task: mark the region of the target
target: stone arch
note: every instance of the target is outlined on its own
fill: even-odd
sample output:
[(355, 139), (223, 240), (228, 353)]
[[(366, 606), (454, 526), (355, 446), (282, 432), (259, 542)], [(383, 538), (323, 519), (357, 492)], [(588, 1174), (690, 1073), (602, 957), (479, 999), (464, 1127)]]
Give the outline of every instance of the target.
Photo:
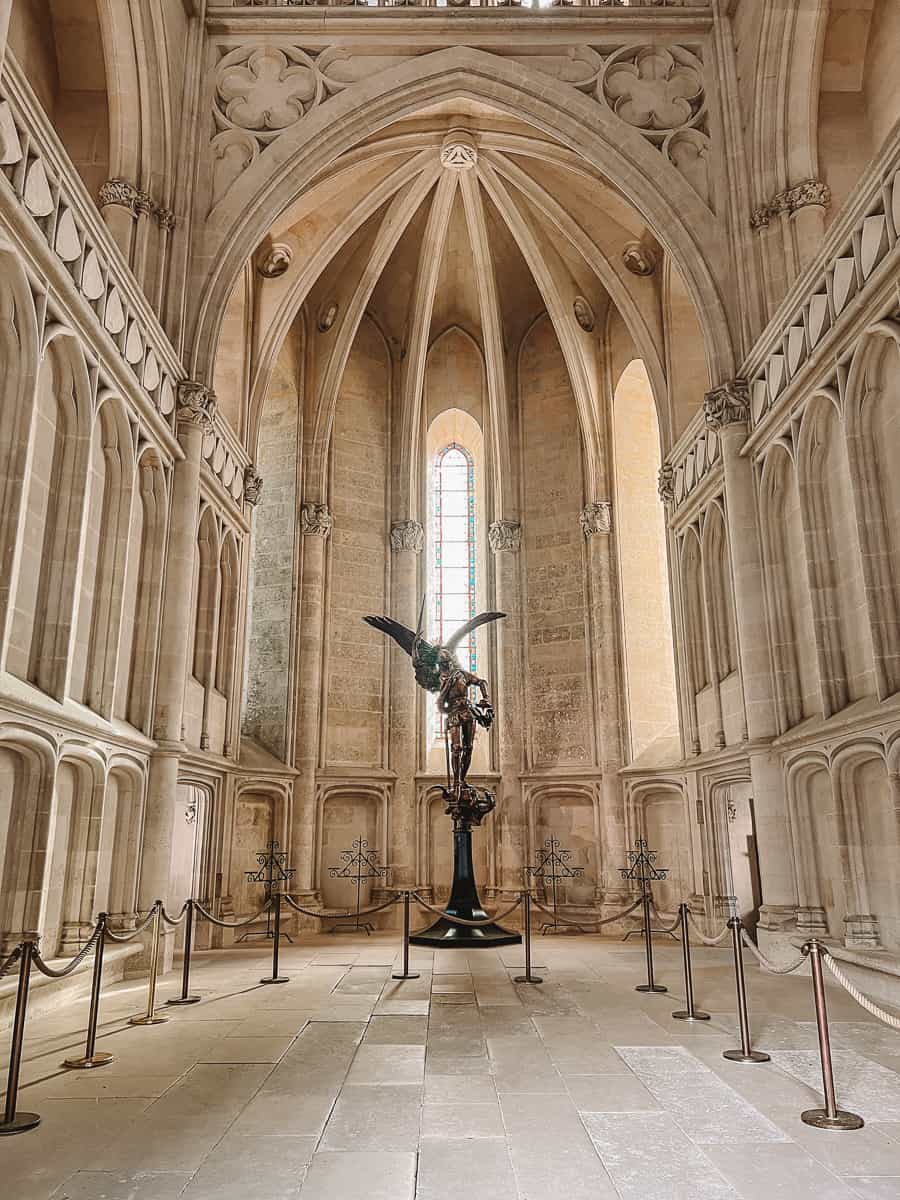
[(854, 523), (852, 487), (842, 419), (835, 395), (819, 393), (810, 400), (802, 416), (797, 455), (799, 488), (813, 604), (813, 616), (826, 716), (843, 709), (850, 703), (874, 692), (874, 669), (869, 622), (859, 619), (865, 610), (862, 566)]
[(220, 546), (219, 531), (214, 511), (211, 505), (207, 505), (202, 509), (197, 532), (197, 551), (195, 560), (193, 665), (192, 669), (194, 678), (205, 687), (211, 683), (215, 654), (217, 616), (218, 610)]
[(683, 606), (684, 636), (688, 655), (689, 685), (692, 695), (696, 696), (708, 686), (710, 679), (708, 654), (709, 638), (707, 615), (704, 597), (702, 544), (697, 530), (692, 527), (686, 530), (682, 539), (680, 561)]
[(75, 640), (70, 680), (70, 694), (90, 708), (107, 717), (112, 714), (124, 595), (135, 469), (131, 430), (122, 400), (108, 393), (101, 399), (93, 424), (85, 526), (81, 543), (82, 585), (78, 601)]
[(111, 761), (108, 773), (104, 806), (104, 827), (101, 842), (101, 859), (98, 882), (98, 895), (116, 927), (132, 928), (136, 923), (138, 910), (138, 890), (140, 879), (145, 809), (146, 773), (143, 765), (126, 756), (116, 756)]
[(136, 467), (136, 494), (131, 513), (128, 563), (124, 592), (122, 635), (120, 641), (120, 663), (115, 714), (148, 735), (152, 733), (152, 703), (157, 643), (160, 623), (168, 515), (168, 489), (165, 468), (155, 447), (146, 446), (139, 452)]
[[(527, 864), (535, 864), (551, 836), (559, 841), (561, 849), (572, 851), (571, 866), (584, 869), (583, 878), (558, 887), (558, 903), (589, 905), (602, 895), (604, 874), (608, 873), (601, 836), (602, 821), (599, 789), (588, 783), (573, 781), (536, 786), (528, 791), (525, 802), (526, 820), (526, 838), (525, 856)], [(546, 905), (552, 901), (552, 887), (536, 880), (535, 884)]]
[(231, 717), (236, 699), (236, 680), (241, 588), (241, 564), (238, 543), (233, 531), (228, 530), (223, 539), (219, 564), (220, 591), (215, 660), (215, 689), (226, 701), (224, 740), (224, 751), (228, 751), (231, 732)]
[(40, 925), (42, 901), (48, 869), (48, 855), (51, 825), (53, 783), (56, 763), (56, 749), (50, 738), (13, 724), (0, 727), (0, 940), (0, 953), (8, 953), (26, 931), (37, 932)]
[[(388, 855), (389, 808), (386, 790), (376, 785), (352, 782), (321, 785), (317, 801), (316, 863), (313, 887), (321, 894), (325, 907), (349, 909), (355, 906), (355, 886), (330, 876), (330, 868), (342, 868), (341, 853), (351, 848), (355, 839), (361, 838), (368, 842), (368, 848), (378, 851), (378, 863), (383, 866)], [(365, 907), (372, 899), (373, 891), (388, 885), (386, 875), (380, 884), (377, 879), (361, 886), (361, 906)]]
[(835, 754), (832, 763), (835, 790), (842, 817), (841, 825), (843, 836), (840, 847), (848, 905), (845, 938), (848, 945), (878, 945), (883, 942), (895, 948), (900, 942), (900, 924), (896, 915), (900, 909), (900, 823), (895, 810), (884, 750), (879, 742), (848, 743)]
[(702, 532), (702, 558), (710, 631), (710, 645), (714, 675), (720, 683), (738, 668), (738, 658), (731, 563), (726, 525), (722, 508), (718, 502), (712, 502), (706, 511)]
[(884, 320), (872, 327), (857, 349), (847, 380), (845, 410), (846, 433), (869, 617), (872, 629), (878, 690), (881, 699), (900, 690), (900, 484), (896, 467), (900, 446), (900, 322)]
[(733, 374), (734, 357), (728, 320), (708, 257), (710, 212), (677, 169), (668, 165), (637, 131), (627, 128), (610, 112), (564, 84), (489, 53), (467, 47), (455, 47), (424, 55), (377, 75), (364, 89), (348, 88), (283, 135), (252, 163), (208, 217), (206, 245), (198, 252), (203, 263), (213, 265), (195, 317), (192, 374), (211, 378), (220, 319), (233, 285), (243, 265), (278, 216), (308, 183), (363, 137), (439, 101), (459, 97), (486, 101), (497, 110), (524, 121), (580, 154), (591, 166), (609, 176), (640, 212), (676, 260), (698, 311), (704, 314), (710, 378), (726, 378)]
[(43, 900), (42, 929), (46, 952), (68, 954), (76, 952), (90, 935), (94, 920), (99, 861), (106, 771), (106, 763), (100, 755), (81, 742), (63, 743), (56, 769), (51, 827), (49, 870)]
[[(245, 872), (258, 869), (257, 853), (264, 850), (268, 841), (279, 841), (281, 849), (286, 847), (289, 804), (284, 788), (270, 780), (245, 779), (241, 781), (235, 793), (233, 825), (230, 840), (229, 892), (235, 913), (241, 917), (257, 912), (263, 905), (263, 894), (261, 886), (247, 883)], [(299, 869), (300, 864), (291, 856), (289, 865)]]
[(658, 852), (657, 864), (669, 871), (666, 880), (653, 884), (653, 892), (657, 906), (661, 912), (672, 912), (694, 892), (693, 846), (687, 797), (681, 786), (664, 779), (651, 779), (636, 785), (629, 794), (627, 811), (628, 837), (629, 845), (641, 837), (646, 841), (649, 850)]
[(839, 847), (841, 840), (839, 815), (826, 756), (815, 753), (807, 753), (788, 765), (786, 789), (798, 904), (798, 930), (807, 934), (843, 937), (847, 906)]
[(83, 351), (75, 337), (62, 328), (50, 330), (38, 377), (24, 500), (24, 522), (20, 545), (14, 610), (7, 656), (7, 669), (59, 700), (66, 691), (74, 623), (76, 582), (90, 448), (91, 412), (91, 386)]
[(40, 357), (38, 321), (31, 289), (19, 256), (0, 243), (0, 648), (5, 648), (13, 579), (17, 574), (16, 554), (28, 469), (28, 449), (35, 412), (34, 396)]
[(763, 464), (759, 492), (764, 572), (780, 728), (785, 731), (821, 710), (809, 581), (805, 566), (805, 551), (799, 492), (793, 455), (786, 445), (776, 444), (768, 453)]

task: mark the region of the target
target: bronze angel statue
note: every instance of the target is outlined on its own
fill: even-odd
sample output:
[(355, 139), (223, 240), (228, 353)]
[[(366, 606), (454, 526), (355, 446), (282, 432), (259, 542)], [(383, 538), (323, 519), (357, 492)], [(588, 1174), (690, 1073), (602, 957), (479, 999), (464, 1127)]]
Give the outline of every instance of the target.
[[(488, 730), (493, 722), (494, 711), (489, 698), (487, 681), (462, 668), (454, 652), (457, 646), (479, 627), (504, 617), (506, 613), (490, 611), (481, 613), (464, 624), (443, 644), (434, 645), (421, 635), (422, 615), (420, 611), (419, 629), (415, 631), (386, 616), (366, 616), (363, 621), (389, 636), (411, 657), (417, 683), (424, 689), (437, 695), (438, 711), (445, 717), (452, 781), (449, 791), (458, 805), (462, 803), (472, 804), (476, 802), (466, 779), (471, 762), (477, 724)], [(470, 688), (477, 688), (481, 697), (473, 703), (470, 699)]]

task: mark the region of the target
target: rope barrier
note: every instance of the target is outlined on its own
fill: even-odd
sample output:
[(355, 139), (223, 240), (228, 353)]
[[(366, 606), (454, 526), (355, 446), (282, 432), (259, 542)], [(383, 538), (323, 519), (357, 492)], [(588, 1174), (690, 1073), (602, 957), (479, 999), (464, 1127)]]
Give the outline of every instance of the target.
[(88, 941), (64, 968), (58, 969), (50, 968), (40, 955), (36, 945), (33, 946), (32, 957), (34, 963), (42, 974), (49, 978), (56, 979), (62, 979), (72, 974), (93, 949), (101, 935), (103, 924), (98, 920)]
[(272, 900), (269, 900), (258, 913), (245, 919), (235, 922), (227, 922), (223, 921), (207, 911), (198, 901), (194, 901), (194, 908), (206, 919), (216, 926), (224, 928), (240, 928), (252, 924), (260, 919), (272, 906)]
[(179, 926), (184, 920), (187, 914), (189, 901), (185, 901), (178, 916), (173, 918), (167, 911), (164, 906), (161, 906), (161, 913), (164, 921), (171, 926)]
[(453, 923), (466, 927), (478, 928), (490, 925), (505, 918), (518, 908), (522, 901), (522, 895), (518, 896), (514, 903), (507, 908), (483, 920), (473, 921), (448, 913), (442, 909), (432, 905), (423, 899), (418, 892), (412, 892), (413, 896), (420, 905), (439, 916), (443, 917)]
[(749, 937), (746, 931), (742, 927), (741, 934), (742, 940), (746, 948), (750, 950), (753, 955), (762, 966), (773, 974), (785, 975), (793, 972), (806, 963), (806, 956), (802, 954), (794, 963), (780, 967), (764, 956), (753, 941)]
[(831, 953), (826, 950), (824, 956), (825, 964), (837, 981), (863, 1009), (892, 1028), (900, 1030), (900, 1017), (893, 1016), (881, 1008), (861, 992), (844, 974), (837, 966)]
[(117, 932), (107, 927), (105, 930), (105, 936), (110, 940), (117, 943), (126, 943), (132, 940), (144, 932), (152, 922), (155, 916), (156, 906), (154, 905), (149, 912), (146, 918), (132, 931), (125, 933), (121, 931)]
[[(671, 926), (660, 929), (655, 929), (651, 932), (666, 935), (674, 935), (678, 941), (682, 940), (673, 932), (681, 925), (681, 917), (679, 912)], [(653, 912), (660, 920), (664, 919), (662, 915), (659, 911), (654, 901), (651, 899), (650, 904)]]
[(368, 915), (379, 912), (397, 902), (400, 897), (399, 891), (388, 900), (376, 906), (372, 906), (364, 909), (354, 910), (341, 913), (322, 910), (313, 910), (305, 908), (295, 902), (289, 894), (282, 893), (283, 898), (295, 911), (321, 919), (343, 919), (351, 917)]
[(560, 916), (551, 909), (540, 903), (536, 898), (532, 897), (532, 903), (545, 913), (556, 918), (561, 923), (583, 928), (594, 928), (601, 927), (623, 918), (628, 915), (641, 905), (642, 898), (637, 899), (631, 906), (617, 913), (605, 918), (598, 917), (585, 922)]
[(726, 925), (720, 933), (715, 938), (709, 938), (703, 934), (692, 912), (688, 909), (688, 919), (694, 931), (701, 943), (707, 946), (716, 946), (721, 944), (729, 934), (729, 927)]
[(22, 952), (22, 946), (20, 942), (13, 950), (7, 958), (0, 965), (0, 980), (4, 977), (17, 962)]

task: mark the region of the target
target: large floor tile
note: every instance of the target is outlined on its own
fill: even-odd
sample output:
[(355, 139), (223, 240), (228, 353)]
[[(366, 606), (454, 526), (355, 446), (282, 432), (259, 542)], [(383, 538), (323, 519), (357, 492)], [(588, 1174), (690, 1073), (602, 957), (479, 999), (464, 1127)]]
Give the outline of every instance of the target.
[(321, 1149), (332, 1151), (394, 1151), (414, 1152), (418, 1146), (422, 1088), (413, 1085), (380, 1086), (364, 1085), (346, 1085), (342, 1090), (326, 1128)]
[(424, 1137), (420, 1146), (416, 1200), (458, 1200), (462, 1197), (484, 1197), (490, 1200), (520, 1200), (515, 1177), (506, 1142), (501, 1140), (460, 1140)]
[(382, 1152), (352, 1152), (336, 1153), (321, 1151), (313, 1157), (300, 1193), (303, 1200), (347, 1200), (351, 1197), (364, 1194), (367, 1200), (413, 1200), (415, 1189), (416, 1157), (415, 1153)]

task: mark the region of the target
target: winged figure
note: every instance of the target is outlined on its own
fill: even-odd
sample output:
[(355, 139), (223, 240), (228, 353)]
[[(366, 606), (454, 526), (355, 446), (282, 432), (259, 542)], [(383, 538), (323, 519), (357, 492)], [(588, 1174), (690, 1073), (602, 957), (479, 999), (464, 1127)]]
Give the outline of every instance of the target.
[[(476, 724), (488, 730), (493, 722), (494, 711), (489, 698), (487, 682), (461, 667), (454, 650), (468, 635), (481, 626), (505, 617), (506, 613), (490, 611), (478, 614), (459, 628), (445, 643), (435, 645), (424, 638), (419, 630), (415, 631), (386, 616), (367, 616), (363, 618), (366, 623), (391, 637), (411, 658), (417, 684), (424, 689), (437, 695), (438, 710), (446, 716), (452, 775), (452, 790), (458, 801), (467, 789), (466, 778), (473, 752)], [(474, 705), (469, 699), (469, 688), (479, 689), (480, 698)]]

